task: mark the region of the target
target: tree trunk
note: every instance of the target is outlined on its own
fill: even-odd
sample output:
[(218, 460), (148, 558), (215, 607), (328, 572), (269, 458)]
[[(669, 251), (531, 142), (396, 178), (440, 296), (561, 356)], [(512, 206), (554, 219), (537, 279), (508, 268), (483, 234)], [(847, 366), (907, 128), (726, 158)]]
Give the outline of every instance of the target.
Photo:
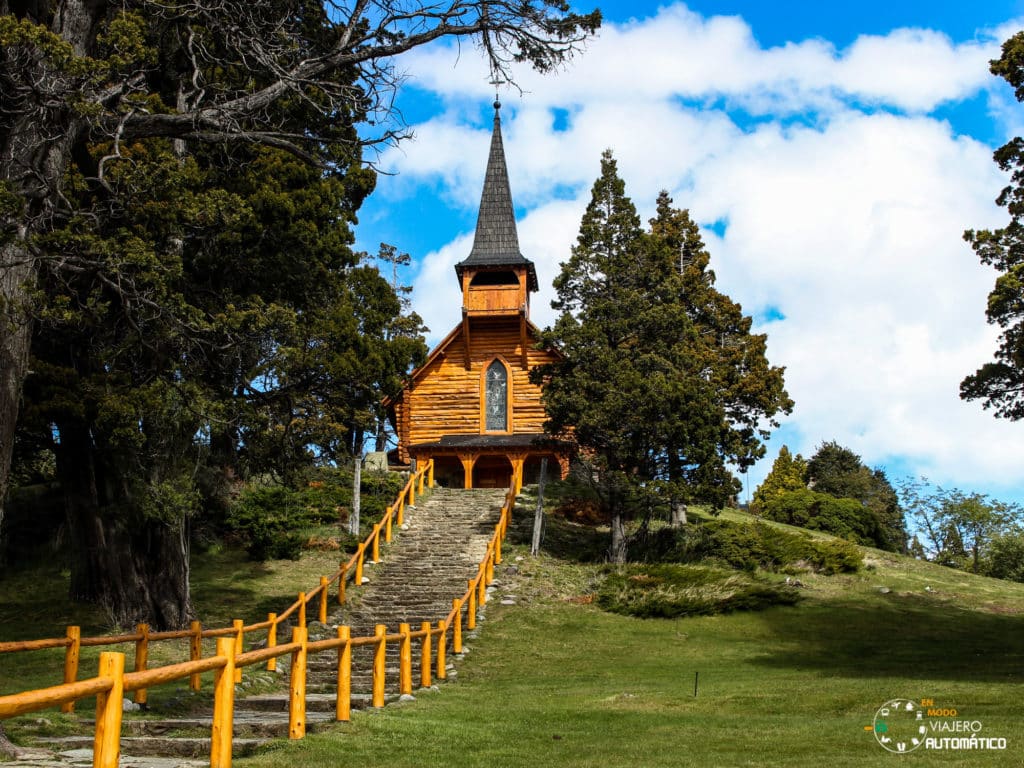
[(146, 518), (133, 509), (133, 501), (116, 468), (107, 465), (92, 445), (89, 430), (81, 425), (61, 425), (58, 471), (65, 497), (65, 506), (72, 545), (70, 595), (73, 600), (93, 603), (103, 607), (112, 623), (122, 627), (132, 627), (142, 621), (159, 630), (184, 628), (192, 618), (189, 583), (189, 550), (185, 520), (170, 521)]
[(670, 503), (671, 523), (671, 527), (676, 528), (682, 527), (687, 524), (687, 504), (674, 500)]
[(34, 281), (35, 273), (30, 259), (17, 240), (0, 247), (0, 527), (3, 520), (3, 507), (8, 488), (15, 433), (23, 382), (27, 374), (32, 325), (22, 306), (27, 287)]
[(611, 563), (621, 564), (626, 562), (627, 548), (627, 541), (625, 533), (624, 519), (620, 510), (616, 510), (612, 513), (611, 522), (611, 544), (609, 549), (608, 558)]

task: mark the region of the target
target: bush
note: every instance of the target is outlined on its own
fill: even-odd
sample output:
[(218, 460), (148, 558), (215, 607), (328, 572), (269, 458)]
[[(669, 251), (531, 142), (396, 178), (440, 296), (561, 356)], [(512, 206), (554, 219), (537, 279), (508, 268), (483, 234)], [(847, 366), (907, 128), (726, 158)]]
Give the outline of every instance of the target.
[[(309, 538), (307, 529), (326, 524), (340, 524), (346, 522), (352, 506), (352, 473), (329, 469), (316, 470), (301, 488), (295, 489), (284, 486), (250, 486), (244, 490), (230, 508), (227, 521), (228, 528), (244, 540), (247, 552), (252, 560), (283, 559), (297, 559)], [(393, 503), (405, 480), (401, 475), (388, 472), (368, 472), (361, 475), (361, 496), (360, 527), (363, 532), (359, 538), (339, 531), (336, 538), (340, 550), (354, 552), (360, 540), (383, 515), (388, 504)]]
[(295, 530), (306, 524), (307, 518), (298, 492), (282, 486), (272, 487), (251, 487), (244, 490), (229, 512), (228, 525), (246, 541), (246, 551), (251, 559), (259, 561), (270, 559), (296, 559), (300, 556), (303, 542), (302, 535)]
[(989, 551), (985, 571), (986, 575), (996, 578), (1020, 582), (1024, 582), (1024, 532), (1011, 532), (993, 538), (989, 546)]
[(815, 540), (807, 535), (785, 531), (763, 523), (739, 523), (723, 520), (713, 520), (677, 528), (664, 528), (635, 543), (631, 558), (651, 562), (691, 563), (711, 559), (748, 572), (761, 569), (791, 573), (809, 569), (828, 574), (857, 571), (863, 562), (858, 548), (848, 542)]
[(596, 601), (600, 607), (611, 612), (643, 618), (671, 618), (700, 615), (712, 615), (741, 610), (759, 610), (775, 605), (791, 605), (800, 598), (795, 589), (748, 574), (705, 566), (659, 564), (655, 565), (634, 565), (607, 569), (607, 574), (598, 591)]
[(805, 489), (782, 492), (764, 503), (761, 509), (763, 516), (768, 519), (800, 527), (829, 533), (859, 544), (887, 548), (879, 522), (873, 512), (865, 505), (853, 498), (841, 498)]

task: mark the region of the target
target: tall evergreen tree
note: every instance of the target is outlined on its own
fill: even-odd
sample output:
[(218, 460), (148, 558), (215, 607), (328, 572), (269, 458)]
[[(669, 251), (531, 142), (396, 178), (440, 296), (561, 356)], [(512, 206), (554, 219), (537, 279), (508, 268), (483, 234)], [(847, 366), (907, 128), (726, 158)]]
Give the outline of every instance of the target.
[[(996, 416), (1013, 420), (1024, 419), (1024, 138), (1018, 136), (997, 150), (994, 159), (1002, 171), (1011, 174), (1011, 183), (1001, 191), (996, 202), (1007, 209), (1011, 221), (1004, 227), (992, 230), (968, 230), (963, 235), (983, 264), (993, 267), (1000, 273), (988, 298), (986, 313), (989, 323), (1000, 326), (1001, 334), (994, 361), (984, 364), (960, 383), (960, 397), (965, 400), (981, 400), (985, 408), (994, 408)], [(1024, 30), (1004, 42), (1000, 58), (990, 62), (991, 73), (1003, 78), (1013, 87), (1018, 101), (1024, 101)]]
[(806, 485), (807, 463), (800, 454), (792, 455), (787, 446), (783, 445), (769, 472), (762, 483), (754, 492), (752, 505), (755, 512), (761, 509), (771, 500), (786, 492), (804, 489)]
[(673, 209), (668, 194), (661, 194), (650, 231), (644, 231), (610, 151), (605, 151), (573, 251), (555, 281), (557, 297), (552, 306), (562, 313), (543, 339), (561, 350), (563, 359), (532, 371), (533, 380), (544, 383), (543, 399), (549, 418), (545, 429), (556, 437), (575, 441), (599, 478), (599, 491), (612, 520), (611, 559), (621, 562), (626, 552), (625, 522), (636, 513), (646, 514), (669, 503), (705, 502), (721, 507), (740, 489), (728, 466), (749, 467), (763, 452), (764, 425), (792, 405), (783, 387), (782, 369), (770, 367), (764, 357), (764, 337), (749, 333), (751, 322), (734, 302), (713, 288), (714, 279), (698, 230), (686, 212)]

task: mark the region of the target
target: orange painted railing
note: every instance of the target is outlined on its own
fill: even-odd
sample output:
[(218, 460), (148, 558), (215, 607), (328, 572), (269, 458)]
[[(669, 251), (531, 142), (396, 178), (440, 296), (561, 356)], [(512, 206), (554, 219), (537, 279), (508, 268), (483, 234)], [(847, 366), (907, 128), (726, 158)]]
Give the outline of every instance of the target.
[[(399, 643), (399, 693), (413, 692), (412, 642), (419, 640), (419, 683), (426, 688), (435, 677), (446, 680), (446, 651), (450, 631), (453, 652), (462, 653), (463, 608), (466, 629), (475, 629), (478, 610), (486, 603), (486, 587), (493, 581), (494, 567), (502, 562), (501, 547), (523, 479), (517, 471), (514, 475), (484, 557), (462, 596), (453, 599), (451, 612), (434, 626), (426, 621), (414, 632), (408, 624), (401, 624), (397, 633), (388, 634), (386, 625), (377, 625), (373, 636), (352, 638), (349, 626), (338, 626), (338, 637), (309, 643), (305, 624), (293, 628), (292, 641), (245, 653), (241, 652), (242, 634), (258, 626), (245, 627), (240, 620), (231, 629), (123, 635), (107, 641), (136, 642), (136, 671), (125, 673), (124, 653), (101, 652), (97, 677), (9, 696), (0, 696), (0, 719), (59, 705), (70, 710), (76, 700), (97, 696), (93, 768), (114, 768), (118, 765), (123, 693), (144, 691), (150, 687), (187, 678), (195, 682), (203, 672), (214, 671), (214, 709), (211, 733), (210, 768), (230, 767), (235, 685), (243, 667), (266, 662), (269, 668), (280, 656), (291, 655), (289, 738), (299, 739), (305, 736), (305, 688), (308, 654), (333, 650), (337, 652), (337, 688), (336, 721), (350, 720), (352, 648), (372, 647), (373, 663), (371, 706), (385, 706), (385, 663), (387, 643)], [(172, 634), (193, 639), (217, 635), (217, 655), (158, 668), (145, 670), (145, 650), (140, 670), (139, 643)], [(31, 641), (19, 650), (66, 645), (74, 635), (70, 630), (66, 639)], [(302, 617), (308, 597), (301, 596), (282, 617), (298, 609)], [(75, 637), (76, 670), (78, 646), (101, 643)], [(272, 618), (260, 625), (273, 631), (279, 621)], [(382, 520), (357, 554), (361, 554), (371, 537), (380, 535)], [(352, 560), (340, 569), (342, 585), (346, 569), (352, 567)], [(403, 491), (403, 495), (412, 488), (414, 476)], [(319, 594), (327, 593), (322, 579)]]

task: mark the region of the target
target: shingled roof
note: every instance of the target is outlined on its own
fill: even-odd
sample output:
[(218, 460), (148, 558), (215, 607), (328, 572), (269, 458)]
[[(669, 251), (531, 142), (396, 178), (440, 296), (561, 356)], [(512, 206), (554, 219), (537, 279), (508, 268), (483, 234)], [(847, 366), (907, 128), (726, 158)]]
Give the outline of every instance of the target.
[(528, 290), (536, 291), (538, 286), (534, 263), (523, 256), (520, 251), (502, 139), (500, 119), (500, 101), (494, 101), (495, 115), (490, 150), (481, 199), (473, 247), (468, 257), (454, 266), (460, 281), (465, 268), (526, 267), (528, 272)]

